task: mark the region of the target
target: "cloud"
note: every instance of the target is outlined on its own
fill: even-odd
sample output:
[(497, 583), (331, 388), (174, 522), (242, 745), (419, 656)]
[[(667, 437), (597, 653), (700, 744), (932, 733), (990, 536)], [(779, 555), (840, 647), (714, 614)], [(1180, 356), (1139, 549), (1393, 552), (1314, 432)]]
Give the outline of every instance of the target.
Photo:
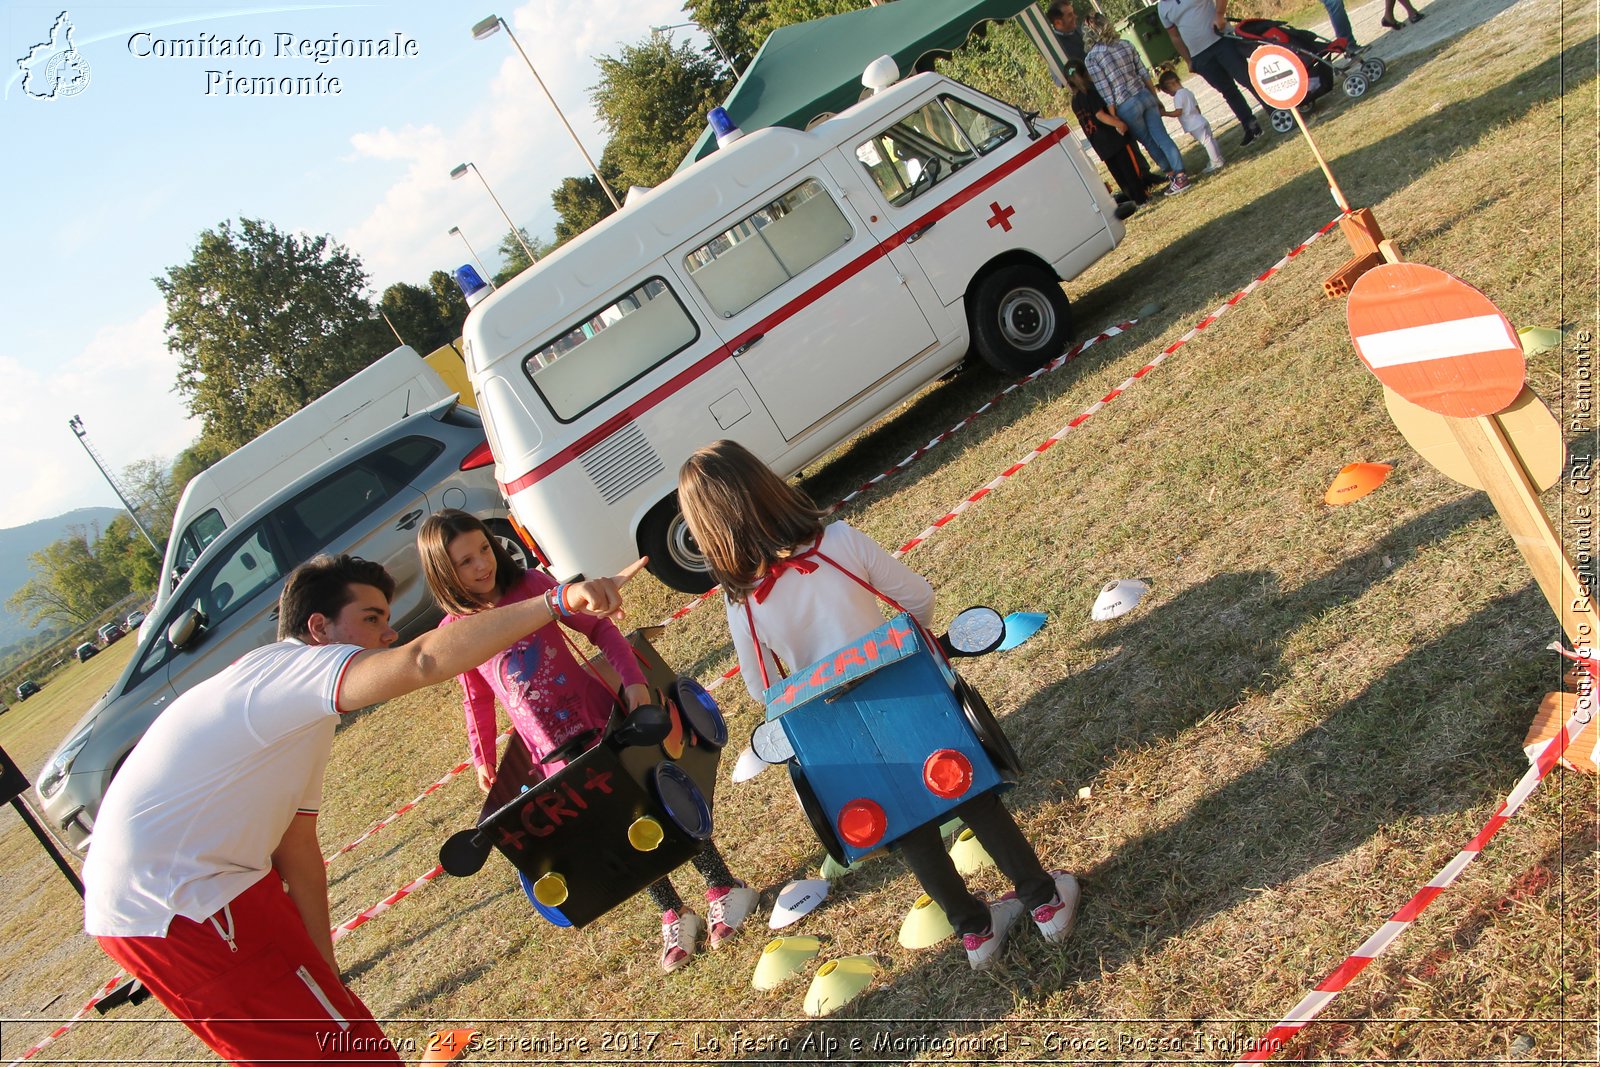
[[(502, 32), (472, 46), (498, 67), (486, 93), (451, 131), (378, 129), (353, 135), (351, 145), (359, 155), (411, 162), (369, 214), (339, 237), (361, 256), (378, 290), (396, 281), (419, 283), (434, 269), (450, 269), (466, 260), (464, 245), (447, 231), (456, 226), (493, 270), (499, 243), (510, 227), (484, 186), (485, 181), (512, 220), (539, 233), (555, 220), (549, 196), (563, 178), (588, 173), (587, 165), (510, 39)], [(505, 18), (587, 151), (598, 161), (606, 137), (595, 118), (589, 96), (600, 75), (593, 56), (614, 53), (648, 35), (650, 25), (682, 22), (681, 0), (594, 0), (579, 6), (564, 0), (532, 0)], [(472, 161), (483, 181), (470, 172), (457, 182), (448, 178), (452, 167)]]
[(12, 527), (87, 505), (117, 506), (117, 499), (67, 425), (69, 418), (79, 415), (94, 447), (116, 474), (131, 461), (152, 456), (171, 458), (200, 434), (199, 422), (189, 418), (171, 386), (176, 377), (177, 357), (165, 348), (163, 329), (166, 308), (159, 301), (135, 319), (101, 328), (77, 355), (42, 372), (13, 358), (0, 358), (0, 380), (6, 381), (13, 408), (7, 415), (8, 433), (0, 437), (0, 468), (11, 472), (8, 501), (0, 526)]

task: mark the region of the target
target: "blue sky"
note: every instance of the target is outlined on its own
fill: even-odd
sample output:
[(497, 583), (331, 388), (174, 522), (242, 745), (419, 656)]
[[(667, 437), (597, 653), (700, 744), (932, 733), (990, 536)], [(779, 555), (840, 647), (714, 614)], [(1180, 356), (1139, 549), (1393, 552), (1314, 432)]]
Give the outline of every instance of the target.
[[(57, 4), (7, 3), (0, 11), (0, 120), (6, 151), (4, 258), (0, 265), (0, 377), (7, 403), (0, 461), (5, 480), (0, 528), (9, 528), (81, 506), (118, 504), (65, 424), (80, 415), (96, 448), (116, 466), (150, 456), (170, 458), (199, 434), (175, 392), (176, 357), (164, 348), (164, 305), (151, 279), (188, 259), (200, 231), (242, 216), (264, 218), (282, 229), (335, 236), (363, 260), (375, 294), (396, 280), (421, 284), (434, 269), (451, 269), (469, 260), (466, 245), (447, 231), (456, 225), (491, 267), (506, 224), (478, 181), (449, 179), (452, 166), (473, 161), (515, 221), (547, 235), (555, 220), (548, 195), (563, 177), (587, 172), (583, 161), (505, 34), (474, 42), (469, 27), (490, 13), (504, 16), (593, 156), (604, 146), (587, 96), (598, 76), (593, 59), (649, 35), (651, 25), (684, 22), (681, 0), (536, 0), (516, 6), (468, 6), (413, 0), (380, 4), (75, 4), (65, 8)], [(89, 78), (81, 92), (42, 100), (25, 92), (17, 60), (46, 40), (64, 9)], [(396, 38), (416, 42), (413, 57), (313, 59), (277, 54), (280, 42)], [(221, 93), (210, 69), (245, 78), (339, 78), (338, 95), (252, 96)], [(156, 42), (240, 39), (260, 42), (261, 56), (163, 57)], [(704, 45), (697, 32), (672, 32)]]

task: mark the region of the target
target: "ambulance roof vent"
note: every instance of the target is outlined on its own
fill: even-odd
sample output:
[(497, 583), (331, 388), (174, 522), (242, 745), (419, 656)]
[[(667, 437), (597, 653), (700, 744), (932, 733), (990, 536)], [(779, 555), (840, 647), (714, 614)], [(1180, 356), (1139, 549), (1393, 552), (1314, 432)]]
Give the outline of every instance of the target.
[(861, 80), (862, 85), (874, 93), (881, 92), (895, 84), (900, 79), (900, 72), (894, 59), (887, 54), (876, 59), (865, 68)]

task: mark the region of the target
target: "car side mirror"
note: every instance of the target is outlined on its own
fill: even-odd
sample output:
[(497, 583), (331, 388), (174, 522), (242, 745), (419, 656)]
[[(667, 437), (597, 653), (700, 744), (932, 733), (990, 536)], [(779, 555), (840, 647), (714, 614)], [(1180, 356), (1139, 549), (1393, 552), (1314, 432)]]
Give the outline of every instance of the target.
[(1005, 640), (1005, 625), (1003, 617), (994, 609), (983, 606), (974, 606), (961, 611), (952, 621), (946, 633), (939, 641), (948, 655), (962, 657), (980, 656), (993, 651)]
[(192, 644), (203, 630), (208, 620), (204, 613), (197, 608), (189, 608), (168, 626), (166, 633), (167, 642), (176, 650), (182, 650)]

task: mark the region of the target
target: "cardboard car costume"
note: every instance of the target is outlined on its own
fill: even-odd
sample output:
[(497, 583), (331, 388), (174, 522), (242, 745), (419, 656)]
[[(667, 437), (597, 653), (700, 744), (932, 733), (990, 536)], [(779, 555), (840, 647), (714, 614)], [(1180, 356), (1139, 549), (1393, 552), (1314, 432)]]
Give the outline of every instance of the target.
[(571, 759), (562, 769), (528, 786), (533, 760), (518, 736), (513, 734), (476, 828), (453, 835), (440, 850), (440, 863), (450, 875), (467, 876), (481, 869), (491, 850), (502, 852), (533, 888), (535, 906), (556, 925), (583, 927), (692, 858), (712, 835), (712, 795), (727, 729), (715, 701), (695, 680), (674, 677), (641, 632), (635, 630), (626, 635), (640, 655), (649, 687), (661, 700), (614, 719), (602, 737), (581, 739), (592, 746), (576, 755), (557, 750), (545, 760)]

